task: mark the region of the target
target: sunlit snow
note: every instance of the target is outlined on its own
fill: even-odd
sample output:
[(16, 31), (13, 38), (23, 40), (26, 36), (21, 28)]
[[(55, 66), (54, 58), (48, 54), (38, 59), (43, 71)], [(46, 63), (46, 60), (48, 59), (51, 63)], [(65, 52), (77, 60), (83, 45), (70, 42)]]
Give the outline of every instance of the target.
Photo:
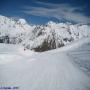
[[(36, 53), (32, 51), (27, 51), (29, 50), (24, 51), (24, 50), (22, 47), (15, 45), (0, 44), (0, 85), (3, 86), (18, 86), (19, 88), (19, 90), (89, 90), (90, 88), (90, 76), (89, 76), (79, 68), (75, 62), (73, 62), (73, 58), (68, 55), (70, 49), (70, 47), (68, 46), (65, 47), (69, 49), (65, 51), (65, 49), (60, 49), (54, 50), (47, 52), (40, 53)], [(87, 40), (83, 39), (85, 40), (80, 40), (80, 43), (78, 40), (78, 44), (74, 43), (71, 44), (72, 48), (73, 51), (75, 47), (76, 48), (77, 48), (88, 42), (90, 42), (86, 39)], [(28, 55), (25, 55), (26, 51)], [(3, 49), (4, 48), (6, 49)]]

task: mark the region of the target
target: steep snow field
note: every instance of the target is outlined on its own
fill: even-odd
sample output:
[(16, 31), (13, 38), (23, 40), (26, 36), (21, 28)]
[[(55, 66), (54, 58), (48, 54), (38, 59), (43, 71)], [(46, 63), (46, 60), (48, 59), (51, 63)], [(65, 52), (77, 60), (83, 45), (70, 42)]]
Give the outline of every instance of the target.
[[(90, 90), (90, 77), (87, 73), (82, 70), (84, 69), (80, 69), (81, 66), (74, 61), (76, 60), (72, 57), (75, 55), (75, 51), (76, 51), (80, 54), (82, 54), (78, 52), (82, 52), (83, 54), (83, 45), (87, 45), (88, 41), (90, 44), (90, 40), (86, 38), (76, 42), (75, 42), (70, 45), (64, 47), (60, 49), (52, 50), (47, 52), (39, 53), (34, 53), (36, 52), (26, 50), (24, 51), (23, 47), (18, 46), (18, 45), (0, 44), (0, 88), (2, 85), (2, 89), (4, 87), (18, 87), (19, 90)], [(88, 52), (89, 54), (90, 52), (86, 50), (90, 48), (89, 45), (86, 48), (85, 56), (87, 56)], [(79, 46), (79, 49), (81, 46), (82, 50), (78, 49)], [(88, 63), (90, 63), (90, 61), (88, 58)], [(82, 65), (82, 61), (80, 59), (81, 63)], [(84, 65), (83, 68), (86, 68)], [(78, 59), (79, 61), (79, 57), (78, 55)], [(73, 53), (71, 52), (74, 52), (74, 55)], [(90, 72), (89, 69), (88, 72)], [(13, 90), (12, 88), (11, 90)], [(71, 54), (72, 53), (72, 56)]]

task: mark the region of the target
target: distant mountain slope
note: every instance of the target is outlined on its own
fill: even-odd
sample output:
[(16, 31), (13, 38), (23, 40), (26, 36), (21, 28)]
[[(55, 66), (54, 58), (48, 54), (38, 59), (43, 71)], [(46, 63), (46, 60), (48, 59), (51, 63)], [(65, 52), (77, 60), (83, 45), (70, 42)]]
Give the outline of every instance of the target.
[(61, 47), (71, 42), (79, 39), (85, 37), (89, 36), (88, 35), (87, 30), (88, 32), (89, 27), (88, 25), (78, 24), (74, 24), (74, 25), (70, 23), (56, 23), (51, 21), (49, 22), (45, 25), (30, 25), (23, 19), (15, 20), (4, 16), (0, 16), (0, 42), (3, 43), (20, 44), (22, 44), (25, 48), (30, 49), (32, 49), (36, 51), (44, 51), (57, 48), (60, 47)]

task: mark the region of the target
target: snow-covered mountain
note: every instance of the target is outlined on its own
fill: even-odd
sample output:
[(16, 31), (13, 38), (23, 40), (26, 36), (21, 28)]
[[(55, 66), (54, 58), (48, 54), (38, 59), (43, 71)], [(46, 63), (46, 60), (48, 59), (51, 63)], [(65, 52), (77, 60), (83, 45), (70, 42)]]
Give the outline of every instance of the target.
[[(34, 27), (30, 26), (24, 19), (15, 20), (11, 18), (5, 17), (5, 16), (0, 16), (0, 32), (2, 32), (3, 33), (4, 32), (5, 33), (6, 32), (6, 34), (11, 34), (12, 35), (13, 34), (24, 32), (28, 31), (29, 29), (32, 29)], [(11, 33), (14, 32), (14, 33)], [(27, 30), (25, 31), (25, 30)], [(6, 31), (4, 32), (4, 31)]]
[(32, 49), (36, 51), (44, 51), (57, 48), (60, 47), (61, 47), (71, 42), (88, 36), (88, 35), (87, 31), (88, 32), (89, 27), (88, 25), (78, 24), (74, 24), (74, 25), (70, 23), (56, 23), (51, 21), (49, 22), (45, 25), (31, 25), (26, 22), (27, 21), (23, 19), (15, 20), (14, 19), (3, 16), (0, 16), (0, 42), (6, 43), (17, 44), (22, 44), (25, 48)]
[(32, 30), (34, 26), (30, 26), (24, 19), (14, 20), (14, 19), (3, 16), (0, 16), (0, 42), (5, 42), (1, 39), (7, 38), (5, 37), (6, 35), (9, 39), (9, 43), (20, 43), (20, 40), (21, 42), (23, 38), (21, 37), (23, 37), (27, 34), (25, 33), (28, 33), (28, 31)]

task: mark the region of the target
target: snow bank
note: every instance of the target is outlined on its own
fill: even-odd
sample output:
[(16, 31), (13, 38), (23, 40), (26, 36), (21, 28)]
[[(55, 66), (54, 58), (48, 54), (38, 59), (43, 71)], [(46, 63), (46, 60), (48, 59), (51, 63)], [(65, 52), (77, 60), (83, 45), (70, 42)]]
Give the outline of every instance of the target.
[(62, 52), (66, 52), (74, 50), (80, 47), (84, 44), (89, 42), (90, 41), (90, 37), (85, 37), (87, 38), (83, 38), (79, 40), (77, 40), (63, 47), (56, 49), (48, 51), (45, 52), (49, 53), (47, 52), (51, 53)]

